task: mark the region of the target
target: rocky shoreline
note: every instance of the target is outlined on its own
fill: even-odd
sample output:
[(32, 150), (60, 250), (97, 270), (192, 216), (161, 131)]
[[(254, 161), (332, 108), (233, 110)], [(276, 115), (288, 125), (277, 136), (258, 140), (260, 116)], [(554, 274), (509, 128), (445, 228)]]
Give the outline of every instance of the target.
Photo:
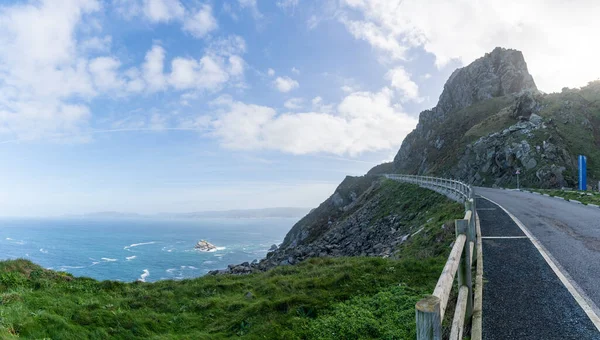
[(369, 256), (384, 257), (393, 256), (395, 249), (409, 239), (411, 235), (418, 233), (421, 226), (412, 223), (417, 214), (410, 212), (380, 216), (380, 207), (387, 194), (381, 191), (383, 179), (373, 176), (347, 177), (331, 197), (298, 222), (289, 232), (280, 248), (274, 245), (263, 260), (229, 265), (226, 269), (209, 271), (208, 275), (229, 274), (247, 274), (267, 270), (279, 266), (293, 265), (313, 257)]

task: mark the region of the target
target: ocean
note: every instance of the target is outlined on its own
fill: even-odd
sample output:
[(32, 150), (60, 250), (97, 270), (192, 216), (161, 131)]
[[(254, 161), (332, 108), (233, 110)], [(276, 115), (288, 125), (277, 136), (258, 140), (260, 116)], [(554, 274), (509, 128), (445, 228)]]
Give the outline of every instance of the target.
[[(49, 269), (69, 272), (76, 276), (90, 277), (98, 280), (141, 281), (149, 282), (167, 279), (181, 279), (199, 277), (211, 270), (226, 268), (228, 264), (235, 264), (264, 258), (272, 244), (280, 244), (288, 231), (298, 219), (293, 218), (230, 219), (224, 218), (205, 219), (167, 219), (163, 220), (143, 219), (0, 219), (0, 259), (24, 258)], [(194, 245), (202, 238), (218, 247), (216, 251), (206, 252), (195, 250)]]

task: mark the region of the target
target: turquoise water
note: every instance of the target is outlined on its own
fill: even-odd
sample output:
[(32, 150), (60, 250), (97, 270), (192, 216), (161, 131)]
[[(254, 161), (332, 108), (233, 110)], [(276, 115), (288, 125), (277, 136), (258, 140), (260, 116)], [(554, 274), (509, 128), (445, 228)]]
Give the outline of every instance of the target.
[[(211, 270), (226, 268), (228, 264), (245, 262), (263, 258), (272, 244), (279, 244), (297, 219), (283, 218), (264, 219), (214, 219), (162, 220), (140, 219), (136, 220), (110, 219), (95, 220), (81, 219), (0, 219), (0, 259), (26, 258), (46, 268), (69, 272), (77, 276), (86, 276), (101, 280), (134, 281), (140, 279), (149, 282), (164, 279), (181, 279), (202, 276)], [(219, 247), (215, 252), (202, 252), (194, 249), (194, 245), (202, 238)]]

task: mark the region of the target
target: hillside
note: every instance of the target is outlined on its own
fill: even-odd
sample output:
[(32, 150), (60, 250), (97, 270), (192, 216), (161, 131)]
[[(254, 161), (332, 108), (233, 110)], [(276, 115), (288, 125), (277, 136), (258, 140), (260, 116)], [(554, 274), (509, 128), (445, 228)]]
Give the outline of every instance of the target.
[(588, 155), (588, 184), (594, 184), (600, 176), (600, 80), (580, 89), (563, 89), (562, 93), (544, 94), (538, 90), (520, 51), (497, 48), (489, 54), (452, 73), (435, 108), (421, 112), (417, 128), (406, 137), (393, 162), (375, 166), (366, 176), (345, 178), (332, 195), (293, 226), (281, 245), (259, 262), (237, 264), (195, 280), (125, 283), (93, 280), (47, 270), (23, 260), (0, 262), (0, 337), (101, 339), (108, 338), (218, 339), (238, 336), (251, 338), (296, 339), (414, 338), (414, 303), (431, 291), (446, 260), (454, 234), (453, 220), (463, 216), (463, 206), (431, 191), (385, 179), (378, 175), (391, 172), (433, 175), (458, 178), (472, 184), (488, 186), (515, 186), (514, 172), (520, 168), (522, 186), (545, 188), (574, 186), (578, 154)]
[(394, 160), (394, 172), (433, 175), (457, 178), (476, 185), (489, 186), (495, 185), (512, 187), (516, 186), (515, 170), (521, 169), (521, 182), (523, 186), (547, 188), (566, 186), (574, 187), (577, 183), (577, 156), (582, 153), (588, 157), (588, 185), (595, 185), (600, 177), (600, 129), (600, 82), (593, 82), (580, 89), (565, 89), (560, 93), (545, 94), (538, 91), (520, 51), (498, 48), (465, 67), (455, 71), (446, 84), (437, 106), (420, 114), (419, 122), (415, 130), (407, 136)]
[[(377, 257), (378, 253), (364, 251), (366, 256), (312, 258), (292, 266), (279, 266), (265, 271), (257, 270), (248, 275), (210, 275), (192, 280), (126, 283), (73, 277), (69, 274), (44, 269), (26, 260), (0, 261), (0, 338), (104, 339), (108, 338), (125, 339), (135, 338), (164, 339), (218, 339), (236, 337), (271, 339), (343, 339), (368, 338), (407, 339), (414, 338), (414, 303), (433, 289), (447, 256), (454, 237), (453, 220), (463, 214), (463, 207), (436, 193), (410, 185), (369, 177), (347, 179), (336, 195), (306, 217), (302, 223), (316, 225), (310, 237), (316, 242), (328, 234), (317, 221), (324, 221), (331, 203), (340, 207), (331, 219), (339, 227), (369, 210), (371, 218), (363, 228), (370, 231), (367, 239), (380, 237), (376, 235), (394, 224), (400, 232), (392, 234), (396, 244), (386, 244), (388, 258)], [(297, 236), (288, 236), (284, 249), (291, 252)], [(353, 255), (340, 249), (338, 255)], [(307, 238), (295, 243), (310, 244)]]

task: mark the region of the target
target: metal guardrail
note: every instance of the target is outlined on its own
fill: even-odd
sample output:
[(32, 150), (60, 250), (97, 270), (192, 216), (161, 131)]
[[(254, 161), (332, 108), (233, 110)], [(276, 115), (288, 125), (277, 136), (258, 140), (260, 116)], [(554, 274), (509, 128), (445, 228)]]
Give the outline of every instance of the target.
[[(456, 180), (424, 176), (392, 174), (386, 174), (385, 177), (395, 180), (415, 184), (444, 194), (455, 200), (465, 204), (465, 218), (455, 220), (455, 226), (456, 240), (432, 295), (423, 299), (416, 304), (417, 340), (442, 340), (442, 324), (454, 279), (457, 273), (458, 296), (450, 334), (450, 340), (457, 340), (462, 339), (465, 326), (471, 325), (471, 340), (480, 340), (482, 331), (481, 327), (482, 315), (482, 278), (483, 270), (480, 227), (473, 196), (473, 188), (469, 185)], [(475, 286), (473, 285), (472, 270), (474, 255), (477, 263)]]
[(390, 179), (416, 184), (437, 191), (436, 189), (443, 189), (455, 194), (457, 199), (462, 202), (473, 198), (473, 190), (471, 186), (462, 182), (457, 180), (425, 176), (412, 175), (392, 174), (385, 174), (384, 176)]

